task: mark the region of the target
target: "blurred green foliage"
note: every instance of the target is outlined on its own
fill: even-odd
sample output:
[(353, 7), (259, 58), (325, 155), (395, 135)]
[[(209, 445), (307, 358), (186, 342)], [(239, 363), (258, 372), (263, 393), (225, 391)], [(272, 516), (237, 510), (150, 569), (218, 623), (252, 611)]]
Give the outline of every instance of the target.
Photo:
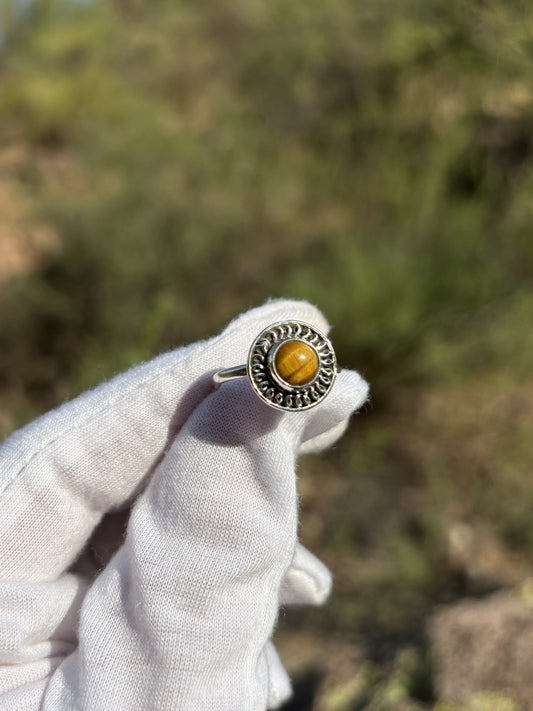
[[(422, 2), (232, 2), (125, 4), (56, 2), (6, 3), (5, 8), (0, 125), (3, 136), (45, 154), (60, 153), (74, 162), (72, 183), (53, 184), (30, 162), (19, 177), (60, 233), (61, 250), (38, 277), (12, 286), (2, 325), (2, 357), (27, 371), (27, 358), (34, 364), (36, 345), (17, 336), (41, 324), (36, 333), (74, 390), (159, 350), (211, 332), (244, 306), (278, 294), (303, 297), (319, 303), (336, 326), (335, 337), (345, 363), (364, 367), (372, 380), (461, 376), (466, 372), (506, 360), (508, 373), (527, 376), (532, 335), (519, 326), (532, 318), (533, 247), (529, 234), (532, 180), (529, 156), (532, 118), (530, 16), (519, 3), (438, 1)], [(53, 401), (57, 375), (36, 369), (32, 385)]]
[[(421, 691), (424, 697), (428, 693), (425, 688), (427, 677), (427, 663), (415, 649), (406, 648), (397, 654), (391, 669), (385, 677), (372, 663), (363, 663), (357, 673), (350, 682), (334, 689), (325, 697), (323, 703), (325, 711), (356, 711), (360, 709), (370, 709), (374, 711), (396, 711), (401, 708), (407, 711), (421, 711), (424, 707), (412, 701), (413, 691), (418, 699)], [(452, 711), (465, 711), (456, 706)]]
[[(334, 326), (333, 337), (342, 364), (360, 369), (373, 385), (373, 410), (357, 421), (365, 433), (327, 460), (342, 485), (330, 497), (323, 527), (309, 539), (334, 565), (357, 559), (357, 572), (341, 574), (336, 596), (325, 618), (325, 628), (359, 630), (378, 659), (398, 635), (419, 643), (421, 626), (432, 605), (472, 590), (446, 557), (447, 533), (452, 522), (465, 520), (485, 527), (513, 551), (533, 553), (533, 484), (528, 479), (533, 457), (527, 423), (533, 347), (533, 200), (533, 9), (520, 0), (272, 0), (136, 1), (75, 3), (67, 0), (3, 1), (0, 12), (0, 145), (19, 147), (22, 158), (0, 170), (32, 203), (32, 219), (46, 223), (57, 237), (36, 271), (7, 280), (0, 291), (0, 393), (5, 410), (4, 434), (42, 411), (125, 368), (169, 348), (213, 333), (238, 312), (273, 295), (305, 298), (321, 306)], [(368, 708), (394, 708), (381, 700)]]

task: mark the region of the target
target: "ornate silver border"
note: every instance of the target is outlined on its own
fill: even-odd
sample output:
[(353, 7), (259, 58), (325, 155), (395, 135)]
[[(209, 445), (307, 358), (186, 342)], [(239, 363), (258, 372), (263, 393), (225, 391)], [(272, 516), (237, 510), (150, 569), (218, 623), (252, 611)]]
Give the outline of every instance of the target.
[[(330, 391), (337, 373), (336, 357), (330, 341), (315, 327), (304, 322), (292, 320), (272, 324), (263, 330), (256, 338), (250, 348), (247, 364), (247, 374), (254, 390), (269, 406), (285, 411), (300, 411), (309, 409), (320, 403)], [(278, 345), (288, 340), (301, 341), (312, 347), (318, 357), (318, 372), (312, 382), (302, 386), (292, 386), (282, 380), (275, 371), (273, 356)]]

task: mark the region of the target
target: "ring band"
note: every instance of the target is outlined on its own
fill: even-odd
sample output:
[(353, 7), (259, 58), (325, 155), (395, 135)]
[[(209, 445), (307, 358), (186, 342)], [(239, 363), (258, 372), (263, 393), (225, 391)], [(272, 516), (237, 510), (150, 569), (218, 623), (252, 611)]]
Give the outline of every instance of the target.
[(300, 321), (292, 320), (272, 324), (263, 330), (252, 343), (246, 364), (221, 370), (213, 375), (213, 380), (217, 387), (226, 382), (241, 377), (247, 377), (257, 395), (269, 406), (284, 411), (300, 411), (309, 409), (317, 405), (329, 394), (337, 373), (336, 355), (328, 338), (312, 325)]

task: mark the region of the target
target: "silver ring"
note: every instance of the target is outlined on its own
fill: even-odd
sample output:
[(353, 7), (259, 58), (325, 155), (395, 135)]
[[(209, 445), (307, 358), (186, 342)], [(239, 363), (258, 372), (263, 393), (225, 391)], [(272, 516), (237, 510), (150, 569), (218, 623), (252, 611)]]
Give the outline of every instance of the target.
[(328, 338), (312, 325), (300, 321), (292, 320), (272, 324), (263, 330), (252, 343), (246, 364), (225, 369), (214, 374), (213, 379), (217, 387), (225, 382), (242, 377), (247, 377), (257, 395), (269, 406), (284, 411), (302, 411), (316, 406), (328, 395), (333, 385), (337, 372), (336, 356)]

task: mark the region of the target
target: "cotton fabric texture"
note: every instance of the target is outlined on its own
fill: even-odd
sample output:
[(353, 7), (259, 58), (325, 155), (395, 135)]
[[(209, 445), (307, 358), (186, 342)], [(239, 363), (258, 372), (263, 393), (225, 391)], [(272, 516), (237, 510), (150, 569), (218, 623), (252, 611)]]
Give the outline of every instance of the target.
[[(274, 322), (298, 318), (328, 332), (324, 316), (308, 303), (274, 300), (235, 319), (219, 336), (170, 352), (131, 370), (34, 421), (7, 440), (0, 449), (0, 711), (151, 711), (257, 711), (279, 707), (290, 694), (290, 683), (270, 640), (280, 605), (296, 603), (321, 604), (327, 597), (331, 583), (328, 569), (297, 542), (296, 458), (299, 453), (320, 451), (333, 443), (344, 431), (350, 416), (367, 398), (368, 386), (356, 372), (341, 371), (329, 396), (318, 407), (302, 413), (284, 413), (268, 407), (256, 396), (246, 378), (213, 388), (212, 375), (216, 370), (246, 362), (249, 344), (264, 327)], [(131, 508), (126, 534), (116, 523)]]

